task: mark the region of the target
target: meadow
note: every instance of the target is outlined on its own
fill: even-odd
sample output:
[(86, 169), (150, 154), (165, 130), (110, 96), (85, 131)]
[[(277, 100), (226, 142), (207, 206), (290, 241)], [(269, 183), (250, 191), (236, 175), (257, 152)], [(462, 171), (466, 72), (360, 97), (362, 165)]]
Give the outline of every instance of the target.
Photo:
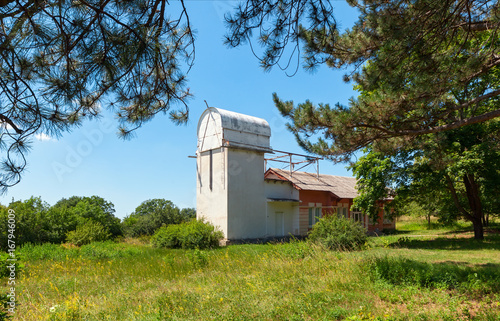
[[(446, 228), (426, 227), (425, 223), (414, 221), (398, 222), (398, 234), (370, 238), (364, 250), (352, 252), (335, 252), (297, 240), (289, 243), (232, 245), (213, 250), (171, 250), (154, 248), (139, 239), (128, 239), (118, 243), (108, 242), (94, 243), (80, 247), (47, 244), (23, 246), (18, 251), (24, 265), (18, 276), (16, 287), (17, 301), (14, 320), (500, 320), (500, 234), (488, 232), (484, 241), (473, 241), (468, 224)], [(2, 278), (3, 293), (7, 291), (7, 278)]]

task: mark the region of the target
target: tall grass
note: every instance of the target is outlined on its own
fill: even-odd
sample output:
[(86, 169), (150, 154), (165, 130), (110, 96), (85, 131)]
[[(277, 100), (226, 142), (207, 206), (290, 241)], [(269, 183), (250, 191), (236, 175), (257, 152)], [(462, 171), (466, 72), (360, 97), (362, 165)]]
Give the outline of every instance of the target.
[(27, 246), (21, 249), (26, 267), (17, 284), (18, 302), (16, 318), (20, 320), (344, 320), (455, 320), (459, 319), (497, 320), (500, 315), (500, 290), (497, 285), (500, 273), (499, 266), (488, 250), (474, 249), (470, 255), (475, 255), (478, 264), (460, 264), (453, 261), (452, 251), (442, 251), (434, 262), (420, 253), (435, 253), (436, 249), (419, 249), (374, 245), (369, 249), (353, 253), (332, 251), (300, 241), (286, 244), (238, 245), (212, 250), (172, 250), (153, 248), (149, 246), (107, 242), (91, 244), (81, 248), (66, 248), (51, 245)]

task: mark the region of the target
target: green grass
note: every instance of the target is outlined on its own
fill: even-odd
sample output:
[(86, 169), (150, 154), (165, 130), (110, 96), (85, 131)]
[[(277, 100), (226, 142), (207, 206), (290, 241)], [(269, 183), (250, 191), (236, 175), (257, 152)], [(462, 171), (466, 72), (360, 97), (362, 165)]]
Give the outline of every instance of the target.
[[(18, 278), (16, 319), (23, 320), (468, 320), (500, 320), (500, 237), (488, 234), (483, 242), (477, 242), (458, 234), (441, 234), (442, 229), (437, 236), (413, 236), (406, 234), (392, 235), (370, 239), (364, 250), (355, 252), (335, 252), (297, 241), (287, 244), (235, 245), (209, 251), (156, 249), (144, 244), (96, 243), (80, 248), (66, 248), (55, 245), (30, 246), (20, 249), (25, 266)], [(8, 286), (3, 278), (4, 290)]]

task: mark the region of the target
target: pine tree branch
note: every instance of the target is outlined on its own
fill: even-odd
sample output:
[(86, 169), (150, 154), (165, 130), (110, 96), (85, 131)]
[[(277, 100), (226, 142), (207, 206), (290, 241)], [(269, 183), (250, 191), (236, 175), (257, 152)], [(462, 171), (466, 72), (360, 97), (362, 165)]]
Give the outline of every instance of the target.
[(15, 0), (0, 0), (0, 7), (4, 7), (10, 4), (11, 3), (17, 1)]
[(484, 21), (469, 22), (465, 22), (454, 26), (451, 28), (461, 28), (468, 31), (476, 32), (492, 30), (496, 29), (499, 27), (499, 23), (496, 23), (488, 20), (484, 20)]
[(24, 131), (17, 127), (13, 121), (9, 118), (2, 114), (0, 114), (0, 121), (1, 121), (8, 124), (9, 125), (15, 130), (17, 134), (23, 134)]
[(424, 129), (406, 130), (395, 131), (379, 126), (368, 124), (357, 124), (353, 126), (345, 126), (350, 129), (359, 128), (367, 128), (374, 129), (381, 132), (385, 133), (387, 135), (376, 135), (369, 141), (372, 141), (383, 138), (399, 137), (404, 136), (417, 136), (421, 135), (441, 132), (462, 127), (468, 125), (484, 122), (493, 118), (500, 117), (500, 109), (498, 109), (493, 111), (476, 116), (464, 119), (448, 124)]

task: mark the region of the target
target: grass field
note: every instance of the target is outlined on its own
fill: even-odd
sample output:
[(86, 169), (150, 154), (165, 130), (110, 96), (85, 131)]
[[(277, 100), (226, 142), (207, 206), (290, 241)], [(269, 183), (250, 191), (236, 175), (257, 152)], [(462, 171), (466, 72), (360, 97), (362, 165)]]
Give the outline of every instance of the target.
[[(418, 223), (409, 221), (398, 224), (399, 234), (371, 238), (364, 251), (352, 252), (333, 252), (298, 241), (287, 244), (235, 245), (209, 251), (155, 249), (146, 244), (116, 243), (97, 243), (77, 248), (67, 248), (56, 245), (27, 246), (19, 250), (25, 266), (18, 278), (16, 287), (17, 303), (14, 320), (344, 320), (500, 320), (500, 235), (489, 232), (483, 242), (473, 241), (466, 225), (447, 229), (409, 228)], [(3, 278), (2, 284), (7, 292), (7, 279)]]

